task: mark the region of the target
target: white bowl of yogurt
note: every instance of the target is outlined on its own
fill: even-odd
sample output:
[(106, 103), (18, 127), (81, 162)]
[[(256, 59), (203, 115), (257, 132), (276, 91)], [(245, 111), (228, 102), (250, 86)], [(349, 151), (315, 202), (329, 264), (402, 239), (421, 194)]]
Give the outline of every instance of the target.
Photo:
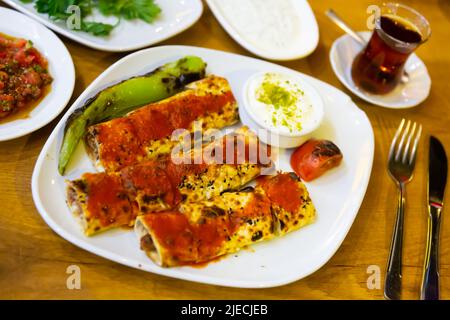
[(284, 73), (274, 72), (261, 72), (250, 77), (245, 84), (243, 112), (245, 124), (249, 125), (258, 135), (261, 141), (275, 147), (288, 148), (298, 147), (311, 137), (312, 133), (319, 127), (322, 122), (324, 114), (323, 102), (320, 96), (313, 86), (299, 76)]

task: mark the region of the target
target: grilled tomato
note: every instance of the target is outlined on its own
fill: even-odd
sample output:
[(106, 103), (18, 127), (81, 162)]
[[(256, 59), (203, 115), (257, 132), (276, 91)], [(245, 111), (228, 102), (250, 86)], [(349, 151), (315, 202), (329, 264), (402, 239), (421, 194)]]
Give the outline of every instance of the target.
[(320, 140), (310, 139), (295, 150), (291, 157), (291, 166), (298, 176), (305, 181), (310, 181), (316, 179), (330, 169), (336, 167), (341, 163), (343, 156), (340, 150), (333, 142), (326, 140)]

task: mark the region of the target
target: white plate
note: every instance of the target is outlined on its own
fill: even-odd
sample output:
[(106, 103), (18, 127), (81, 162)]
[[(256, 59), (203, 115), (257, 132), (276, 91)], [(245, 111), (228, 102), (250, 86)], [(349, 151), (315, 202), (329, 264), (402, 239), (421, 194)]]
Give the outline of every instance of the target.
[[(417, 55), (411, 54), (405, 65), (405, 69), (408, 73), (410, 77), (409, 81), (404, 84), (400, 84), (391, 92), (385, 95), (378, 95), (367, 93), (356, 86), (351, 76), (351, 68), (353, 61), (356, 56), (363, 48), (348, 35), (343, 35), (334, 42), (330, 51), (330, 60), (333, 70), (338, 78), (345, 87), (362, 99), (375, 105), (389, 108), (398, 109), (414, 107), (422, 102), (428, 97), (431, 86), (431, 80), (425, 65)], [(368, 41), (372, 32), (358, 32), (362, 37)]]
[[(194, 24), (200, 17), (203, 10), (203, 6), (201, 0), (156, 0), (162, 11), (160, 16), (155, 22), (150, 24), (139, 20), (127, 21), (123, 19), (108, 37), (97, 37), (84, 32), (74, 31), (69, 29), (64, 22), (57, 22), (53, 21), (45, 14), (41, 14), (36, 11), (33, 4), (25, 4), (18, 0), (2, 0), (6, 3), (18, 10), (32, 17), (57, 32), (75, 41), (92, 48), (105, 51), (117, 52), (134, 50), (146, 47), (165, 40), (185, 30)], [(117, 20), (116, 18), (106, 18), (97, 12), (93, 16), (93, 20), (104, 21), (109, 22), (114, 24)]]
[(75, 80), (75, 72), (72, 58), (64, 45), (55, 34), (34, 20), (16, 11), (4, 8), (0, 8), (0, 32), (10, 36), (22, 38), (33, 41), (34, 46), (48, 61), (48, 68), (50, 74), (54, 79), (51, 85), (51, 90), (30, 113), (27, 118), (14, 120), (0, 124), (0, 141), (10, 140), (25, 135), (43, 127), (55, 118), (64, 108), (67, 104), (73, 92)]
[[(214, 50), (183, 46), (163, 46), (140, 51), (123, 58), (108, 69), (93, 82), (71, 107), (52, 133), (37, 160), (32, 179), (32, 191), (35, 204), (43, 218), (53, 230), (72, 243), (93, 253), (125, 265), (154, 273), (187, 280), (233, 287), (269, 287), (282, 285), (303, 278), (323, 266), (337, 250), (353, 223), (366, 191), (371, 171), (374, 149), (374, 140), (372, 128), (366, 115), (351, 100), (348, 96), (328, 84), (286, 68), (260, 60)], [(164, 63), (178, 59), (183, 55), (198, 55), (208, 63), (208, 72), (227, 77), (239, 103), (243, 103), (243, 85), (249, 77), (260, 71), (285, 72), (303, 77), (316, 87), (324, 100), (325, 108), (325, 119), (316, 136), (333, 140), (342, 149), (344, 160), (341, 166), (307, 185), (317, 210), (318, 221), (308, 227), (272, 241), (255, 245), (249, 249), (226, 257), (203, 268), (184, 267), (162, 268), (154, 264), (139, 248), (138, 241), (133, 232), (122, 230), (114, 230), (89, 238), (84, 236), (68, 208), (65, 201), (65, 179), (73, 179), (88, 171), (94, 171), (82, 144), (77, 149), (72, 166), (68, 170), (68, 176), (62, 177), (57, 172), (58, 153), (67, 117), (98, 89), (106, 85), (155, 68)], [(290, 171), (289, 160), (290, 149), (280, 155), (280, 169)]]
[[(260, 57), (271, 60), (292, 60), (304, 57), (312, 53), (317, 46), (319, 38), (319, 32), (317, 22), (311, 8), (306, 0), (290, 0), (293, 8), (292, 14), (298, 15), (299, 20), (299, 25), (297, 29), (299, 33), (297, 40), (291, 43), (289, 48), (281, 50), (275, 46), (270, 50), (259, 43), (246, 36), (244, 32), (238, 28), (226, 16), (222, 11), (219, 2), (227, 1), (229, 0), (205, 0), (219, 22), (232, 38), (247, 50)], [(240, 8), (236, 7), (235, 15), (241, 15), (245, 20), (245, 15), (241, 12), (239, 12)], [(269, 20), (265, 31), (266, 35), (271, 29), (270, 22)], [(264, 2), (261, 1), (260, 5), (264, 7)], [(245, 29), (253, 27), (249, 25)]]

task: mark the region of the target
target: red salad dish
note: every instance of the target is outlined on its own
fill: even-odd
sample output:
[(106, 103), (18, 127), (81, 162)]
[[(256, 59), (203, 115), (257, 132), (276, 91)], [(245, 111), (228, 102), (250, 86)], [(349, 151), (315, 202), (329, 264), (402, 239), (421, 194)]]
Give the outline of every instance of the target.
[(343, 156), (340, 150), (333, 142), (326, 140), (319, 140), (311, 139), (306, 142), (295, 150), (291, 157), (291, 165), (293, 169), (300, 178), (305, 181), (310, 181), (316, 179), (330, 169), (336, 167), (341, 163)]
[(11, 37), (7, 35), (0, 33), (0, 120), (37, 103), (48, 91), (48, 87), (53, 80), (48, 71), (48, 65), (47, 61), (37, 49), (33, 47), (33, 43), (24, 39)]

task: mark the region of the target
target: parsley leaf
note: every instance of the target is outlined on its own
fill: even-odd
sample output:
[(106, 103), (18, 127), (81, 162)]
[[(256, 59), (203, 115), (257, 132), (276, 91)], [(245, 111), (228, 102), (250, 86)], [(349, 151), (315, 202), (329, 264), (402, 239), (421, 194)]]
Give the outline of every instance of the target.
[(66, 19), (69, 15), (66, 11), (67, 7), (71, 4), (66, 4), (66, 1), (48, 0), (37, 0), (35, 3), (35, 7), (38, 12), (41, 13), (46, 13), (52, 18), (56, 20), (59, 19)]
[(101, 13), (105, 15), (113, 15), (118, 17), (122, 17), (128, 20), (140, 19), (149, 23), (153, 22), (158, 16), (161, 11), (160, 7), (156, 4), (154, 0), (117, 0), (113, 1), (107, 0), (98, 0), (98, 7)]
[(105, 36), (109, 35), (114, 27), (114, 25), (97, 22), (91, 22), (83, 21), (81, 25), (81, 29), (86, 32), (90, 33), (96, 36)]

